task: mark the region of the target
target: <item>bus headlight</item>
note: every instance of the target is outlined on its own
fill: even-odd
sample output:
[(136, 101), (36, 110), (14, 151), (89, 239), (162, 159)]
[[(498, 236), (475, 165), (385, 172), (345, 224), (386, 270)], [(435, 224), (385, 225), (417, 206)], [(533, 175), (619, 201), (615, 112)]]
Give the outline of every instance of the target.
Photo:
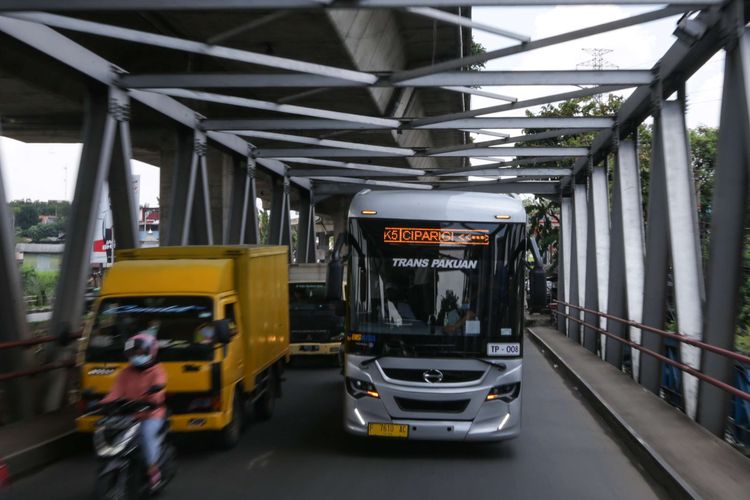
[(492, 387), (486, 397), (486, 401), (499, 400), (509, 403), (518, 397), (520, 393), (520, 381), (515, 383), (508, 384)]
[(367, 396), (375, 398), (379, 398), (379, 394), (372, 383), (357, 379), (347, 377), (346, 384), (347, 392), (353, 397), (358, 399)]

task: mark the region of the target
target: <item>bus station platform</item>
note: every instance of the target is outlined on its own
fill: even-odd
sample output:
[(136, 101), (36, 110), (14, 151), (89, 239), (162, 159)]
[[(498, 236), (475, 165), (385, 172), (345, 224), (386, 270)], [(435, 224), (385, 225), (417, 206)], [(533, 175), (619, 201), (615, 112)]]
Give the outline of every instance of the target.
[(622, 372), (551, 327), (533, 326), (527, 330), (532, 341), (536, 343), (555, 368), (569, 380), (635, 455), (646, 470), (675, 498), (698, 498), (724, 500), (750, 498), (750, 460), (729, 445), (693, 421), (686, 415), (635, 383), (630, 376)]

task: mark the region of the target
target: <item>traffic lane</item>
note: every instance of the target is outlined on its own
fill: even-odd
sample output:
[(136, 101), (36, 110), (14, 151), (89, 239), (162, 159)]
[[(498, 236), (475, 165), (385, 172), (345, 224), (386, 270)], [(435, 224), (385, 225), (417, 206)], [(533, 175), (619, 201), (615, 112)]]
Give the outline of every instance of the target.
[[(238, 448), (225, 452), (212, 450), (203, 440), (192, 438), (180, 446), (179, 473), (160, 498), (286, 498), (323, 499), (336, 498), (379, 499), (421, 498), (524, 499), (552, 498), (591, 499), (648, 499), (661, 497), (604, 427), (580, 401), (530, 342), (526, 342), (523, 387), (523, 431), (518, 439), (501, 443), (438, 443), (359, 439), (344, 434), (341, 425), (341, 401), (342, 379), (338, 369), (306, 362), (287, 371), (283, 398), (279, 400), (274, 417), (267, 422), (250, 422)], [(48, 468), (14, 485), (18, 498), (86, 499), (92, 490), (95, 462), (90, 454), (82, 454)]]

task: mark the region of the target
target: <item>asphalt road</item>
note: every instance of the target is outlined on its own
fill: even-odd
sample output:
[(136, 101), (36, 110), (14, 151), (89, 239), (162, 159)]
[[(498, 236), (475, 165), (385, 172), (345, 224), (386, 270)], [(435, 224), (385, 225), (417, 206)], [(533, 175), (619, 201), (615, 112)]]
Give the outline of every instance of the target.
[[(178, 474), (160, 499), (406, 499), (597, 499), (639, 499), (666, 498), (638, 468), (595, 416), (584, 405), (530, 342), (526, 342), (524, 374), (523, 431), (517, 440), (491, 444), (437, 443), (363, 440), (344, 435), (340, 422), (342, 381), (338, 369), (318, 364), (293, 367), (287, 372), (283, 398), (278, 402), (273, 419), (249, 424), (237, 449), (225, 452), (213, 450), (207, 443), (193, 441), (180, 444)], [(18, 499), (83, 499), (91, 497), (95, 466), (92, 452), (85, 451), (15, 483), (14, 494)]]

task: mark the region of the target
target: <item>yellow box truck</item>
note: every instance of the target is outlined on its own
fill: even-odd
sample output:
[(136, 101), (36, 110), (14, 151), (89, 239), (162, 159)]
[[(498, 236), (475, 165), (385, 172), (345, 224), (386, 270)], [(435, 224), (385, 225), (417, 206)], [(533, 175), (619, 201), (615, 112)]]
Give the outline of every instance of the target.
[[(159, 345), (159, 359), (168, 374), (167, 397), (171, 430), (177, 432), (216, 431), (225, 447), (231, 447), (238, 441), (244, 418), (252, 404), (258, 418), (269, 418), (279, 395), (282, 371), (289, 356), (288, 275), (287, 248), (282, 246), (191, 246), (185, 247), (164, 247), (117, 251), (115, 264), (108, 271), (94, 309), (94, 318), (85, 329), (81, 381), (81, 413), (109, 391), (118, 373), (125, 365), (123, 350), (126, 339), (144, 330), (155, 335)], [(93, 431), (95, 417), (82, 416), (76, 420), (79, 431)]]

